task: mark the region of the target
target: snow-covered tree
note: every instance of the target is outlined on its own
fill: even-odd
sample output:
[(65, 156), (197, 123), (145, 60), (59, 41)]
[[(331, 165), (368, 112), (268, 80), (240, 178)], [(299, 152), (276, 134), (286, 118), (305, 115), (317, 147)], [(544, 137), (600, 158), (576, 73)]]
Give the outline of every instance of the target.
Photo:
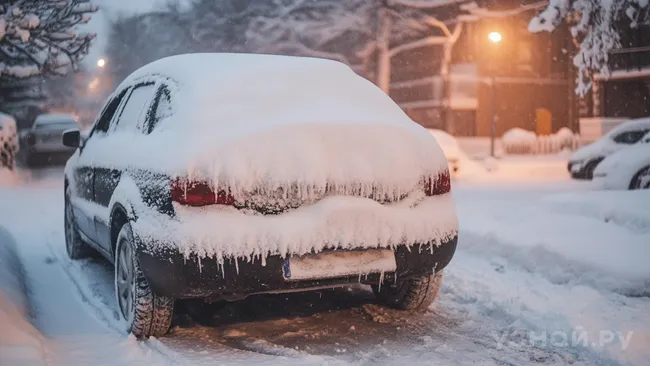
[(120, 17), (112, 21), (106, 52), (110, 56), (111, 62), (106, 65), (105, 72), (113, 77), (115, 84), (119, 82), (133, 71), (146, 64), (161, 58), (177, 54), (198, 51), (195, 42), (192, 37), (191, 23), (186, 15), (172, 11), (167, 10), (150, 13)]
[(79, 61), (87, 54), (89, 46), (95, 35), (76, 32), (75, 25), (89, 21), (89, 14), (98, 9), (87, 0), (0, 0), (0, 81), (5, 78), (25, 78), (41, 74), (46, 75), (65, 74), (68, 70), (76, 68)]
[[(111, 67), (118, 81), (136, 68), (158, 58), (184, 52), (247, 52), (280, 54), (328, 58), (346, 63), (365, 76), (376, 81), (382, 89), (389, 92), (391, 58), (401, 52), (432, 45), (440, 45), (442, 66), (449, 65), (452, 46), (458, 38), (461, 27), (447, 28), (447, 24), (434, 16), (438, 7), (449, 5), (445, 0), (384, 0), (380, 1), (354, 0), (195, 0), (189, 8), (182, 9), (172, 6), (159, 12), (118, 19), (113, 25), (108, 50), (112, 60)], [(448, 68), (444, 66), (439, 73), (444, 74)], [(454, 0), (458, 7), (463, 1)]]
[(261, 52), (299, 55), (329, 58), (355, 66), (358, 71), (368, 64), (373, 57), (377, 57), (377, 69), (374, 73), (377, 84), (388, 93), (390, 81), (390, 58), (403, 51), (430, 45), (445, 45), (445, 51), (441, 54), (441, 58), (457, 39), (460, 27), (456, 29), (456, 33), (450, 31), (444, 23), (432, 16), (427, 11), (446, 4), (443, 0), (395, 0), (377, 1), (355, 0), (342, 1), (338, 0), (273, 0), (272, 12), (260, 14), (253, 20), (246, 33), (248, 44)]
[(551, 31), (563, 23), (568, 23), (571, 27), (572, 34), (579, 44), (579, 50), (573, 61), (575, 65), (579, 70), (577, 92), (582, 95), (592, 86), (592, 72), (609, 73), (608, 62), (609, 52), (620, 46), (620, 34), (625, 31), (623, 27), (636, 27), (650, 24), (649, 7), (649, 0), (551, 0), (547, 8), (530, 22), (529, 27), (530, 32)]

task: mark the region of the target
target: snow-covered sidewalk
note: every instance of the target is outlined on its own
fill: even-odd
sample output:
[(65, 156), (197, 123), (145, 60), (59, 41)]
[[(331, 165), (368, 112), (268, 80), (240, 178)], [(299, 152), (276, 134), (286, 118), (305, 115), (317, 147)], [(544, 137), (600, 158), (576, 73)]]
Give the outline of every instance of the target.
[[(47, 338), (55, 365), (140, 365), (285, 364), (392, 364), (399, 363), (456, 365), (461, 364), (573, 364), (650, 365), (650, 271), (643, 261), (650, 257), (650, 196), (644, 192), (600, 192), (581, 182), (570, 182), (562, 159), (521, 159), (502, 160), (491, 176), (457, 181), (453, 189), (461, 226), (458, 251), (448, 268), (440, 299), (427, 314), (409, 315), (379, 307), (365, 289), (248, 298), (242, 302), (215, 306), (208, 319), (174, 328), (168, 337), (139, 342), (119, 332), (110, 265), (98, 260), (72, 262), (66, 258), (63, 235), (62, 184), (60, 173), (20, 186), (0, 188), (0, 223), (15, 240), (28, 277), (36, 328)], [(525, 171), (547, 170), (547, 180), (540, 181)]]

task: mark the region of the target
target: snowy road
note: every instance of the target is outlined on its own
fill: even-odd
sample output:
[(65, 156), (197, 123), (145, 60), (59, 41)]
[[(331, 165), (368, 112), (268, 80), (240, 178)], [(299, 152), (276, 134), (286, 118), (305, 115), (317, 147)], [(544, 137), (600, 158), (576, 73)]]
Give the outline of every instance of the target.
[(341, 289), (302, 294), (258, 296), (236, 303), (208, 306), (180, 303), (175, 326), (167, 338), (138, 342), (121, 334), (114, 301), (112, 269), (103, 259), (72, 262), (65, 255), (63, 231), (62, 173), (56, 169), (33, 173), (28, 184), (15, 187), (0, 187), (0, 224), (17, 242), (27, 275), (35, 325), (49, 340), (51, 364), (74, 365), (136, 365), (289, 364), (392, 364), (400, 362), (443, 365), (472, 364), (518, 365), (523, 364), (650, 365), (650, 268), (646, 265), (650, 254), (650, 195), (642, 192), (591, 192), (589, 186), (560, 179), (546, 183), (492, 179), (489, 184), (462, 182), (454, 189), (461, 225), (459, 250), (448, 268), (440, 300), (427, 314), (409, 315), (379, 307), (367, 289)]

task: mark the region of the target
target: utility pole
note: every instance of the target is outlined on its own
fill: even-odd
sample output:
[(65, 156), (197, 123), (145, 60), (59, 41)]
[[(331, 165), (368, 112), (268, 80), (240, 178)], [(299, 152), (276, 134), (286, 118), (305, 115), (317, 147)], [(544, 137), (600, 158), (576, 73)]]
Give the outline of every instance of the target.
[[(490, 120), (490, 156), (495, 158), (495, 149), (496, 127), (496, 77), (495, 56), (493, 51), (492, 56), (489, 61), (489, 65), (488, 69), (490, 74), (490, 87), (491, 97)], [(493, 45), (497, 46), (502, 40), (502, 36), (500, 32), (493, 31), (488, 34), (488, 39)]]
[(495, 149), (496, 127), (496, 82), (495, 71), (493, 67), (491, 67), (490, 74), (490, 95), (491, 102), (490, 113), (490, 156), (495, 158)]
[(379, 51), (378, 62), (378, 67), (377, 84), (379, 88), (389, 95), (390, 89), (391, 66), (390, 37), (392, 30), (392, 24), (393, 20), (385, 5), (381, 5), (379, 9), (378, 19), (377, 40), (377, 47)]

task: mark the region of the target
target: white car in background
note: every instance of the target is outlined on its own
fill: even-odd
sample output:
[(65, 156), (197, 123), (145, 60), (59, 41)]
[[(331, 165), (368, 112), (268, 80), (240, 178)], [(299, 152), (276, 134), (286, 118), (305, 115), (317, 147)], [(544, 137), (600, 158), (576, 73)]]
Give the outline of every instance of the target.
[(612, 130), (600, 139), (592, 143), (577, 150), (570, 158), (568, 164), (568, 169), (574, 179), (593, 179), (595, 171), (601, 162), (608, 156), (616, 152), (634, 145), (642, 139), (650, 130), (650, 118), (644, 118), (624, 122)]
[(43, 160), (42, 158), (50, 158), (55, 155), (62, 156), (67, 159), (76, 150), (63, 145), (62, 140), (63, 133), (67, 130), (72, 129), (80, 129), (80, 125), (72, 114), (63, 114), (53, 113), (39, 115), (36, 119), (33, 125), (22, 137), (21, 143), (24, 147), (23, 151), (26, 164), (29, 166), (35, 165)]
[(457, 140), (451, 135), (444, 131), (437, 129), (427, 129), (434, 137), (437, 141), (439, 145), (442, 149), (446, 157), (449, 164), (449, 169), (451, 173), (456, 173), (460, 170), (461, 160), (463, 160), (465, 156), (464, 152), (461, 150)]
[(607, 189), (615, 189), (620, 190), (631, 189), (650, 189), (650, 132), (644, 136), (640, 142), (626, 149), (621, 150), (605, 158), (597, 167), (594, 173), (594, 183)]

